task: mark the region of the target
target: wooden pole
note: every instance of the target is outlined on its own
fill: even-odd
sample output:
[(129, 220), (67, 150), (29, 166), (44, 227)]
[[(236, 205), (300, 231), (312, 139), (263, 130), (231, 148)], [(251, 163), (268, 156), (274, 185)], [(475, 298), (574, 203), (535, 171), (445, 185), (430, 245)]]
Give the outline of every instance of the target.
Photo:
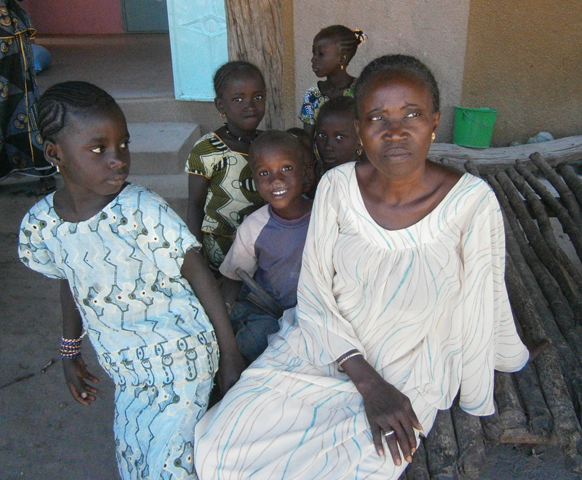
[(406, 480), (430, 480), (430, 475), (428, 471), (427, 460), (427, 456), (424, 441), (421, 441), (416, 451), (413, 456), (413, 460), (411, 464), (407, 467), (406, 471)]
[(284, 129), (282, 92), (283, 88), (283, 31), (281, 15), (281, 3), (275, 0), (225, 0), (229, 56), (230, 60), (244, 60), (255, 64), (261, 71), (265, 77), (267, 96), (267, 106), (264, 120), (266, 129)]
[(572, 191), (568, 187), (567, 185), (551, 167), (547, 164), (539, 153), (535, 153), (530, 156), (530, 158), (533, 162), (558, 192), (562, 201), (566, 207), (572, 219), (576, 222), (579, 227), (582, 227), (582, 211), (580, 206), (577, 202)]
[[(496, 177), (502, 187), (512, 209), (528, 237), (530, 242), (527, 242), (519, 226), (512, 224), (512, 229), (524, 256), (554, 313), (557, 322), (563, 333), (575, 325), (573, 313), (568, 304), (570, 300), (572, 308), (579, 305), (580, 299), (575, 295), (562, 271), (544, 241), (528, 213), (524, 203), (515, 187), (505, 172), (499, 172)], [(513, 216), (508, 216), (508, 220), (512, 223)], [(557, 288), (554, 283), (554, 277), (558, 284)], [(582, 313), (581, 307), (577, 312)]]
[(515, 168), (527, 181), (530, 185), (542, 199), (547, 206), (552, 210), (559, 220), (564, 230), (568, 235), (579, 257), (582, 261), (582, 233), (570, 216), (565, 208), (554, 197), (536, 177), (521, 163), (517, 163)]
[(523, 428), (527, 425), (527, 419), (520, 403), (518, 395), (510, 373), (500, 372), (495, 372), (495, 397), (498, 407), (499, 416), (504, 430), (513, 430)]
[(425, 441), (425, 445), (427, 454), (428, 466), (431, 478), (456, 478), (457, 466), (457, 461), (459, 453), (453, 425), (450, 410), (442, 410), (438, 412), (434, 425)]
[[(582, 288), (582, 274), (574, 265), (559, 245), (554, 235), (554, 231), (552, 227), (544, 205), (539, 198), (526, 183), (524, 177), (519, 174), (514, 168), (509, 168), (507, 172), (509, 176), (526, 200), (535, 216), (540, 233), (544, 240), (540, 238), (536, 239), (541, 242), (545, 240), (547, 246), (562, 268), (566, 270), (572, 281), (569, 282), (571, 288), (580, 295), (580, 288)], [(535, 225), (532, 223), (535, 230)]]
[(567, 467), (578, 473), (582, 473), (582, 457), (579, 453), (582, 444), (580, 426), (567, 388), (560, 370), (559, 362), (555, 350), (550, 347), (540, 354), (536, 363), (536, 369), (547, 404), (553, 416), (557, 442), (564, 456)]
[[(506, 259), (506, 274), (508, 293), (518, 319), (522, 325), (525, 334), (535, 343), (550, 337), (554, 346), (559, 352), (559, 361), (572, 394), (572, 399), (575, 403), (578, 415), (582, 420), (582, 406), (579, 400), (582, 400), (582, 370), (578, 359), (558, 327), (537, 281), (530, 267), (523, 257), (522, 251), (531, 248), (527, 245), (519, 244), (517, 240), (521, 234), (515, 215), (508, 202), (501, 187), (493, 175), (489, 175), (487, 180), (495, 192), (505, 214), (506, 247), (509, 254)], [(525, 315), (528, 311), (523, 307), (531, 300), (535, 307), (529, 309), (530, 315)], [(515, 288), (523, 282), (522, 294)], [(519, 233), (513, 234), (514, 229)], [(537, 316), (532, 312), (538, 311)]]
[[(575, 365), (569, 372), (566, 364), (572, 361), (571, 355), (567, 354), (568, 349), (561, 348), (558, 356), (558, 342), (554, 342), (554, 344), (545, 349), (536, 360), (533, 365), (537, 373), (545, 401), (552, 415), (556, 434), (557, 442), (565, 456), (568, 467), (577, 472), (582, 473), (582, 460), (577, 451), (581, 441), (580, 426), (572, 400), (579, 401), (582, 397), (580, 376), (576, 374), (576, 369)], [(549, 334), (545, 329), (549, 322), (542, 323), (540, 315), (531, 302), (519, 303), (524, 318), (529, 322), (529, 329), (533, 340), (538, 341)], [(517, 287), (526, 291), (524, 284), (520, 282), (524, 275), (517, 275), (517, 278), (508, 279), (508, 289)], [(507, 257), (508, 272), (518, 272), (513, 262), (514, 254)], [(569, 373), (573, 394), (571, 398), (563, 373), (564, 370)], [(566, 365), (561, 366), (560, 359)], [(510, 298), (513, 296), (510, 289)]]
[(503, 432), (503, 428), (498, 412), (498, 407), (495, 401), (495, 411), (492, 415), (480, 417), (482, 428), (486, 439), (490, 444), (496, 445), (501, 442), (501, 436)]
[(582, 207), (582, 181), (576, 173), (571, 165), (561, 165), (557, 167), (558, 172), (560, 173), (575, 196), (579, 205)]
[(542, 393), (536, 373), (532, 365), (527, 364), (522, 370), (513, 374), (523, 406), (524, 404), (528, 419), (528, 425), (530, 430), (533, 434), (548, 438), (552, 435), (553, 421)]
[(446, 158), (450, 161), (460, 164), (464, 163), (468, 160), (472, 160), (477, 166), (482, 175), (494, 174), (513, 164), (516, 159), (521, 159), (531, 164), (530, 155), (538, 151), (551, 166), (578, 161), (582, 158), (582, 136), (574, 136), (543, 143), (521, 145), (513, 147), (478, 149), (468, 148), (452, 144), (438, 143), (432, 143), (428, 155), (428, 159), (435, 161), (441, 158)]
[(459, 450), (459, 455), (458, 466), (459, 472), (472, 479), (477, 479), (485, 463), (486, 457), (485, 446), (483, 436), (483, 432), (479, 418), (464, 412), (456, 403), (451, 410), (454, 427)]
[(468, 160), (464, 165), (467, 172), (479, 178), (481, 177), (480, 173), (476, 166), (474, 162), (470, 160)]

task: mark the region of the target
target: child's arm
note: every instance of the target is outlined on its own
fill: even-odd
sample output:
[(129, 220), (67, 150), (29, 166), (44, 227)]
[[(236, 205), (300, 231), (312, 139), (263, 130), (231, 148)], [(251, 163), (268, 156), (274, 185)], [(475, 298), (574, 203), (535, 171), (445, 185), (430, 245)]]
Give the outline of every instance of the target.
[(236, 383), (246, 366), (237, 344), (228, 315), (225, 304), (215, 279), (208, 267), (203, 261), (202, 257), (195, 249), (191, 249), (186, 252), (181, 270), (182, 275), (188, 280), (211, 322), (215, 330), (220, 350), (220, 356), (218, 376), (218, 384), (223, 395)]
[[(91, 402), (97, 400), (93, 394), (97, 394), (98, 390), (92, 386), (85, 383), (85, 379), (95, 383), (99, 382), (98, 378), (94, 376), (88, 371), (85, 363), (81, 356), (72, 359), (62, 358), (65, 379), (68, 387), (74, 399), (84, 405), (89, 406)], [(82, 320), (72, 295), (68, 280), (61, 280), (60, 289), (60, 293), (63, 321), (63, 338), (68, 339), (77, 339), (81, 337), (82, 333)]]
[(188, 195), (187, 224), (190, 231), (197, 239), (202, 244), (202, 235), (201, 228), (205, 212), (204, 209), (210, 183), (210, 179), (198, 174), (189, 174)]

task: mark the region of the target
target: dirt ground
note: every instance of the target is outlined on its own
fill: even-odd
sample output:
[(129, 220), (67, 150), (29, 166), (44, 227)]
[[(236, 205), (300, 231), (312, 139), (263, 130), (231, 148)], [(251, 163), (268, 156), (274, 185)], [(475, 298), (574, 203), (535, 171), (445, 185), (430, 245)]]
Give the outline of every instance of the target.
[[(61, 332), (61, 320), (57, 281), (48, 279), (24, 267), (18, 260), (16, 248), (19, 223), (26, 211), (40, 198), (31, 194), (38, 181), (0, 182), (0, 263), (4, 285), (0, 294), (0, 425), (0, 480), (26, 479), (35, 480), (69, 479), (108, 480), (118, 479), (112, 430), (114, 386), (98, 365), (94, 354), (88, 342), (83, 346), (83, 354), (91, 372), (100, 378), (98, 401), (90, 407), (84, 407), (73, 400), (65, 386), (59, 358), (59, 347)], [(488, 448), (488, 462), (479, 480), (544, 480), (548, 479), (571, 480), (582, 478), (567, 471), (557, 447), (549, 446), (544, 449), (503, 445)], [(52, 359), (56, 361), (42, 372)]]

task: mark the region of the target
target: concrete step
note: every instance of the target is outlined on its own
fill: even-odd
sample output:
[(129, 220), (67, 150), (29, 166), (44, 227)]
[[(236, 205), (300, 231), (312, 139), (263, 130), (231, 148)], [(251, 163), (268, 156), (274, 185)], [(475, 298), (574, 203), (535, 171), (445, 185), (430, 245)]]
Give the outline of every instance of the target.
[(129, 123), (128, 128), (131, 139), (130, 149), (132, 161), (131, 170), (132, 174), (151, 175), (164, 175), (179, 174), (183, 172), (187, 157), (196, 141), (201, 136), (199, 124), (193, 123), (162, 122), (151, 122), (147, 123)]
[(161, 196), (167, 199), (187, 199), (188, 195), (188, 174), (184, 172), (180, 174), (162, 175), (147, 175), (135, 174), (131, 172), (127, 180), (127, 181), (138, 184), (151, 190), (157, 193)]
[(203, 135), (218, 128), (224, 123), (212, 102), (181, 101), (175, 100), (173, 96), (151, 96), (145, 94), (140, 94), (134, 97), (117, 97), (116, 99), (123, 111), (129, 123), (146, 123), (151, 121), (160, 122), (174, 122), (183, 123), (196, 122), (200, 127), (200, 133)]
[(188, 192), (188, 174), (184, 172), (180, 174), (156, 175), (147, 175), (135, 174), (131, 172), (127, 181), (140, 185), (149, 189), (162, 196), (185, 222), (186, 219)]

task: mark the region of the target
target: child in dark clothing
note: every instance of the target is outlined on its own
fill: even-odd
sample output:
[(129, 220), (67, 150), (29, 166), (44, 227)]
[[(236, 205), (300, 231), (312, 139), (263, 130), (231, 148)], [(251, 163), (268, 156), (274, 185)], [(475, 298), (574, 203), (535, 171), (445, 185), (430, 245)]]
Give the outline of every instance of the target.
[(247, 288), (241, 290), (242, 284), (236, 271), (239, 267), (256, 281), (284, 310), (295, 306), (297, 286), (303, 249), (310, 218), (312, 202), (303, 196), (304, 172), (304, 150), (299, 140), (288, 132), (270, 131), (262, 134), (253, 143), (249, 152), (249, 161), (258, 191), (268, 204), (249, 216), (237, 230), (236, 240), (220, 268), (220, 272), (226, 277), (223, 287), (223, 293), (229, 306), (240, 292), (231, 312), (231, 318), (240, 350), (246, 360), (251, 364), (267, 347), (267, 336), (278, 331), (278, 315), (266, 312), (249, 301)]
[(300, 140), (304, 150), (304, 185), (303, 192), (308, 198), (313, 199), (317, 185), (316, 178), (316, 163), (313, 139), (305, 130), (297, 127), (293, 127), (286, 130), (287, 133), (289, 133)]
[(354, 125), (356, 104), (354, 99), (350, 97), (338, 97), (330, 100), (321, 107), (315, 129), (315, 143), (323, 171), (318, 177), (318, 182), (322, 174), (330, 169), (349, 162), (360, 160), (359, 150), (361, 146)]

